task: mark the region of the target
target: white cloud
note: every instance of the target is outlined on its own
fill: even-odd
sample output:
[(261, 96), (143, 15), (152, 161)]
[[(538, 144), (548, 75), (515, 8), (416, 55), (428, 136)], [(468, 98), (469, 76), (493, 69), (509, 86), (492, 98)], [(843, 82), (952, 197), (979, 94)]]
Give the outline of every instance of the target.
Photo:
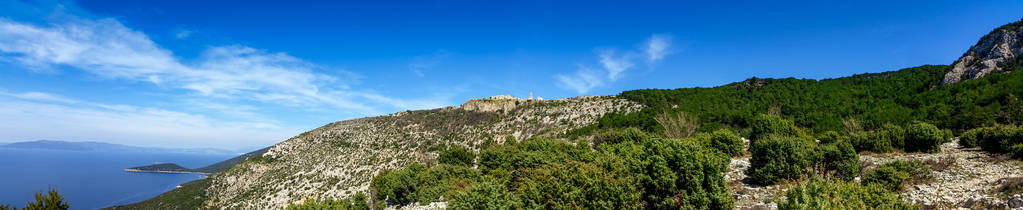
[(338, 108), (362, 115), (381, 114), (377, 107), (405, 108), (440, 104), (444, 102), (428, 100), (405, 100), (364, 93), (349, 87), (344, 81), (353, 79), (318, 73), (330, 71), (351, 77), (352, 73), (316, 65), (284, 53), (276, 53), (244, 46), (220, 46), (207, 48), (195, 62), (184, 63), (169, 51), (160, 47), (144, 34), (130, 29), (113, 19), (88, 20), (76, 19), (47, 26), (37, 26), (0, 18), (0, 54), (32, 68), (48, 69), (55, 65), (72, 67), (107, 78), (152, 83), (160, 86), (190, 90), (199, 96), (235, 100), (249, 100), (280, 105), (309, 107), (326, 106)]
[(612, 81), (617, 80), (620, 74), (625, 71), (633, 67), (634, 65), (630, 59), (630, 56), (626, 55), (615, 56), (615, 50), (604, 50), (599, 52), (599, 56), (601, 65), (608, 71), (608, 78)]
[(670, 41), (668, 36), (664, 35), (652, 35), (647, 41), (645, 45), (645, 52), (647, 59), (648, 64), (656, 62), (661, 60), (669, 53)]
[(240, 145), (265, 145), (290, 137), (302, 130), (297, 128), (285, 128), (259, 121), (224, 121), (212, 119), (205, 116), (154, 108), (123, 105), (109, 105), (78, 101), (80, 105), (58, 104), (31, 99), (25, 100), (19, 95), (36, 95), (43, 94), (59, 98), (63, 97), (45, 93), (35, 94), (31, 93), (3, 94), (10, 97), (0, 101), (0, 121), (17, 123), (0, 123), (0, 135), (11, 140), (27, 140), (48, 139), (82, 141), (93, 140), (136, 145), (141, 143), (147, 146), (161, 146), (180, 147), (185, 144), (194, 147), (213, 147), (236, 149)]
[(568, 75), (560, 74), (556, 76), (558, 82), (557, 85), (562, 88), (573, 90), (580, 94), (583, 94), (594, 88), (601, 86), (604, 82), (599, 75), (600, 73), (582, 65), (579, 65), (577, 70), (574, 74)]
[(188, 30), (181, 30), (176, 33), (175, 34), (175, 38), (180, 39), (184, 39), (190, 37), (193, 32), (194, 31)]

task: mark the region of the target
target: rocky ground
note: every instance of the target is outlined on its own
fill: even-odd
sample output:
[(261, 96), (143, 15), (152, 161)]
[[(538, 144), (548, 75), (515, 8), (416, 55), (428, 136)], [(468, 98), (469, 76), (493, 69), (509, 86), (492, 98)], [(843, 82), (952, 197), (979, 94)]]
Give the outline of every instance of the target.
[[(932, 169), (932, 178), (909, 186), (902, 194), (903, 200), (920, 205), (927, 209), (1023, 209), (1023, 194), (1011, 195), (1003, 195), (999, 190), (1000, 186), (1014, 178), (1023, 177), (1023, 162), (1008, 159), (1003, 156), (987, 153), (975, 148), (961, 148), (956, 142), (942, 144), (942, 152), (933, 154), (917, 153), (861, 154), (860, 158), (866, 172), (886, 162), (897, 160), (919, 160), (929, 165)], [(773, 201), (785, 191), (786, 184), (765, 187), (750, 184), (744, 172), (750, 166), (748, 155), (744, 157), (731, 159), (730, 170), (726, 175), (726, 180), (730, 189), (736, 197), (736, 209), (773, 209), (777, 208)]]

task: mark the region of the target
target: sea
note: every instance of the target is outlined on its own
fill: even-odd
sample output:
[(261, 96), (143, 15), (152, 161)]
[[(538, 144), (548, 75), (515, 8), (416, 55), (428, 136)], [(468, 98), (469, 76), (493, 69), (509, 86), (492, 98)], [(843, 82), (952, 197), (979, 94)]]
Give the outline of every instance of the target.
[(44, 192), (50, 189), (56, 189), (70, 205), (72, 209), (98, 209), (111, 206), (128, 204), (142, 201), (171, 190), (180, 184), (203, 178), (202, 174), (181, 174), (125, 172), (124, 168), (160, 163), (174, 163), (189, 168), (197, 168), (231, 158), (233, 154), (153, 153), (131, 152), (106, 152), (0, 148), (0, 204), (8, 204), (14, 207), (23, 207), (27, 202), (33, 201), (35, 192)]

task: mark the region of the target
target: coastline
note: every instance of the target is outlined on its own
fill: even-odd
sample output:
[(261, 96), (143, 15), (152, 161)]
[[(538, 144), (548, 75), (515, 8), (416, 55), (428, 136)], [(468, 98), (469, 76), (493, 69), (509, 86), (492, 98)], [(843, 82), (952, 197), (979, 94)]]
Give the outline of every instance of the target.
[(134, 169), (129, 168), (123, 170), (127, 172), (144, 173), (167, 173), (184, 174), (197, 173), (195, 174), (209, 175), (209, 173), (200, 172), (194, 171), (174, 171), (154, 170), (144, 170)]

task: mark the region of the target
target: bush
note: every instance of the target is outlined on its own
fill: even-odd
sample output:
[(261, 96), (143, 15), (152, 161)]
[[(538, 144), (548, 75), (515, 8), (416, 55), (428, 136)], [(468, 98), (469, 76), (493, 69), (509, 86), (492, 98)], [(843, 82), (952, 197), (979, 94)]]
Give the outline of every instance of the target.
[(442, 164), (423, 170), (414, 175), (415, 181), (415, 185), (413, 195), (413, 202), (428, 203), (438, 201), (443, 197), (453, 197), (457, 190), (464, 188), (469, 184), (478, 181), (482, 176), (480, 172), (464, 166)]
[(507, 135), (503, 143), (505, 145), (513, 145), (517, 144), (517, 142), (515, 136), (511, 135)]
[(814, 144), (811, 140), (795, 137), (785, 137), (773, 136), (765, 139), (756, 141), (751, 148), (751, 166), (746, 173), (752, 178), (753, 182), (764, 185), (772, 185), (784, 179), (795, 179), (804, 174), (814, 161)]
[(502, 184), (491, 181), (484, 181), (471, 186), (465, 191), (458, 192), (450, 201), (448, 207), (455, 210), (499, 209), (521, 209), (521, 204), (517, 197)]
[(400, 205), (406, 205), (412, 203), (414, 200), (414, 194), (416, 191), (416, 184), (415, 175), (426, 169), (422, 164), (414, 163), (405, 169), (399, 170), (383, 170), (371, 180), (371, 187), (377, 192), (375, 199), (388, 201)]
[(636, 184), (637, 180), (630, 176), (619, 176), (593, 164), (572, 161), (561, 164), (557, 164), (547, 167), (522, 170), (515, 185), (515, 191), (520, 197), (524, 209), (642, 209), (642, 204), (638, 202), (641, 197), (641, 192)]
[(445, 164), (465, 166), (472, 166), (477, 155), (467, 148), (460, 146), (455, 146), (441, 152), (440, 153), (438, 159), (439, 163)]
[(771, 115), (761, 114), (751, 120), (750, 127), (752, 130), (750, 136), (751, 140), (759, 140), (767, 137), (771, 135), (790, 136), (795, 136), (799, 135), (799, 132), (792, 121), (786, 120), (779, 116)]
[(976, 128), (965, 131), (959, 137), (959, 142), (958, 142), (960, 146), (968, 148), (977, 147), (979, 146), (979, 142), (978, 137), (979, 133), (983, 132), (984, 129), (989, 129), (987, 128)]
[(818, 153), (820, 156), (818, 163), (822, 164), (822, 173), (828, 175), (832, 175), (847, 181), (853, 180), (860, 172), (860, 162), (857, 154), (852, 145), (847, 142), (841, 141), (818, 146)]
[(817, 136), (817, 140), (818, 140), (820, 144), (828, 144), (839, 141), (843, 136), (837, 132), (835, 131), (827, 131)]
[(867, 186), (859, 185), (853, 182), (819, 178), (815, 178), (796, 186), (788, 189), (785, 193), (786, 199), (778, 202), (778, 209), (782, 210), (805, 209), (918, 209), (920, 208), (901, 200), (896, 193), (890, 192), (875, 185)]
[(1019, 128), (1015, 126), (995, 126), (979, 129), (977, 136), (977, 143), (983, 150), (994, 153), (1005, 153), (1009, 152), (1009, 149), (1016, 144), (1023, 143), (1023, 137)]
[(647, 208), (661, 209), (732, 209), (735, 202), (725, 186), (723, 173), (727, 170), (729, 159), (721, 153), (705, 147), (695, 142), (673, 140), (651, 139), (644, 146), (644, 154), (637, 156), (645, 159), (646, 167), (635, 167), (641, 169), (641, 179), (644, 186), (647, 204)]
[(884, 141), (890, 142), (891, 147), (895, 148), (904, 149), (905, 147), (906, 129), (896, 125), (890, 123), (886, 123), (879, 129), (875, 131), (875, 138)]
[(944, 133), (935, 126), (927, 123), (917, 122), (909, 126), (906, 130), (905, 151), (910, 152), (919, 152), (936, 153), (941, 151), (940, 146), (943, 141)]
[(338, 201), (336, 200), (327, 200), (323, 201), (317, 200), (308, 200), (300, 204), (289, 204), (286, 208), (286, 210), (323, 210), (327, 209), (336, 210), (368, 210), (370, 209), (365, 195), (361, 193), (357, 193), (352, 199)]
[(1023, 144), (1016, 144), (1009, 149), (1009, 153), (1010, 157), (1017, 159), (1023, 159)]
[(929, 167), (925, 164), (919, 161), (907, 161), (897, 160), (882, 165), (873, 171), (863, 176), (862, 184), (867, 185), (875, 184), (886, 189), (893, 191), (900, 191), (906, 184), (917, 181), (928, 179), (931, 173)]
[(855, 151), (868, 151), (876, 153), (887, 153), (893, 151), (892, 140), (885, 135), (879, 132), (858, 132), (860, 133), (855, 133), (849, 136), (849, 142), (854, 145)]
[(736, 134), (730, 130), (724, 129), (719, 129), (721, 130), (714, 131), (710, 139), (710, 146), (730, 156), (734, 157), (743, 155), (744, 144), (741, 137)]
[(612, 144), (616, 144), (622, 142), (638, 142), (649, 138), (650, 136), (646, 133), (639, 129), (635, 128), (625, 128), (627, 129), (613, 130), (599, 134), (594, 137), (594, 146), (598, 146), (605, 143)]

